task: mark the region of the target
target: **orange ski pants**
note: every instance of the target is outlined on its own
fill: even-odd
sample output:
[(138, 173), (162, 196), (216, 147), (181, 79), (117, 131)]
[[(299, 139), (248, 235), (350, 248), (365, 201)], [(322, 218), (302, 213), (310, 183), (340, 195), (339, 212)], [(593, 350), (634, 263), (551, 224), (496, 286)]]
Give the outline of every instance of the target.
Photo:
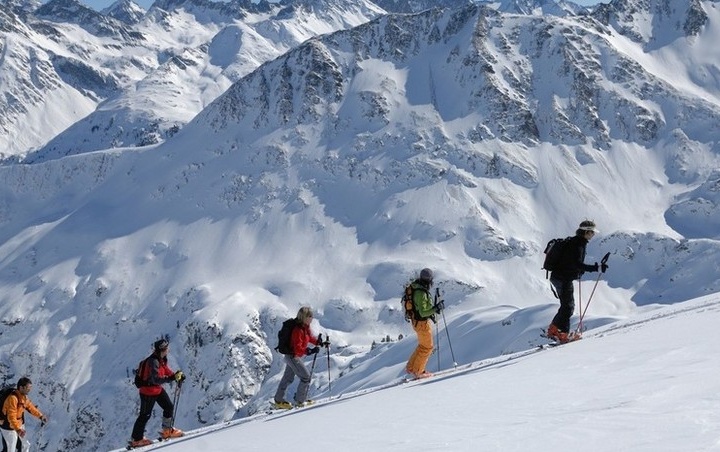
[(410, 373), (419, 374), (425, 371), (427, 363), (433, 350), (432, 328), (430, 320), (421, 320), (414, 323), (413, 327), (417, 335), (418, 340), (418, 344), (415, 350), (410, 357), (405, 369)]

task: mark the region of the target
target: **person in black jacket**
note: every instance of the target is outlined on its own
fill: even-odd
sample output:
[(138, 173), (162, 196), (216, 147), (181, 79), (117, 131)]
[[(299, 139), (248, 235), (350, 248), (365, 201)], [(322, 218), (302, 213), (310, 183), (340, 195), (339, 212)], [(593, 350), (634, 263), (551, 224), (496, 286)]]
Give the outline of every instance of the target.
[[(562, 343), (581, 338), (579, 332), (570, 334), (570, 320), (574, 312), (575, 307), (573, 281), (580, 278), (584, 272), (599, 272), (599, 266), (597, 262), (592, 265), (585, 264), (586, 247), (589, 241), (597, 232), (595, 223), (589, 219), (580, 223), (575, 235), (565, 245), (558, 269), (551, 272), (550, 280), (560, 301), (560, 306), (547, 331), (548, 337)], [(601, 271), (605, 272), (607, 265), (603, 263)]]

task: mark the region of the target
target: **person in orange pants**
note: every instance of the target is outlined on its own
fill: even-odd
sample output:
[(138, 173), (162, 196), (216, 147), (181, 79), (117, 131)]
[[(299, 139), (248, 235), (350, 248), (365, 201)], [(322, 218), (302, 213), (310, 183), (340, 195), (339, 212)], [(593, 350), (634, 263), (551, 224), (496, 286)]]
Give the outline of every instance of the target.
[(412, 324), (418, 339), (418, 345), (410, 357), (406, 366), (406, 372), (416, 378), (424, 378), (433, 375), (426, 370), (426, 365), (433, 350), (432, 327), (430, 321), (435, 321), (434, 315), (442, 310), (442, 306), (437, 306), (433, 304), (430, 289), (433, 283), (433, 272), (428, 268), (423, 268), (420, 273), (420, 277), (411, 283), (413, 304), (413, 315)]

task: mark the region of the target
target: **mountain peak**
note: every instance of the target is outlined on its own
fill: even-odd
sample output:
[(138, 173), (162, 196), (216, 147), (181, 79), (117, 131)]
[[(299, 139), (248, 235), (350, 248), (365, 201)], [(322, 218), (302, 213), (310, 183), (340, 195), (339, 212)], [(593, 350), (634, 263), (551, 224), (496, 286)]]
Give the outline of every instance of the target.
[(602, 23), (611, 26), (632, 40), (639, 43), (644, 44), (646, 50), (651, 50), (664, 46), (678, 38), (685, 37), (697, 36), (710, 19), (700, 0), (615, 0), (607, 4), (600, 4), (591, 14)]
[(119, 0), (101, 11), (101, 14), (111, 17), (123, 23), (132, 25), (138, 23), (144, 15), (146, 11), (132, 0)]

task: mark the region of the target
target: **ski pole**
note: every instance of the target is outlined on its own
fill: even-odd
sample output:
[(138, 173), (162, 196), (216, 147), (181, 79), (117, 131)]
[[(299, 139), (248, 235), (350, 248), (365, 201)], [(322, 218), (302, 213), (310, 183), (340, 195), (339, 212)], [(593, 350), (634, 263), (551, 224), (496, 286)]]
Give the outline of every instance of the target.
[(331, 394), (331, 382), (330, 363), (330, 359), (329, 348), (330, 344), (329, 335), (327, 335), (326, 344), (327, 361), (328, 381), (328, 395), (330, 398)]
[[(592, 299), (603, 272), (598, 271), (598, 275), (595, 282), (589, 298), (587, 302), (584, 310), (581, 315), (577, 332), (581, 332), (580, 327), (582, 326), (582, 322), (590, 303)], [(605, 265), (609, 257), (610, 253), (608, 251), (601, 261), (601, 265)]]
[[(443, 320), (443, 322), (448, 340), (450, 350), (454, 368), (457, 368), (457, 361), (456, 361), (450, 337), (449, 332), (447, 325), (446, 320), (444, 313), (444, 309), (441, 309), (441, 313)], [(436, 288), (436, 296), (439, 296), (439, 288)]]
[(175, 418), (176, 418), (177, 409), (179, 402), (182, 385), (182, 381), (178, 381), (177, 384), (175, 391), (173, 403), (174, 407), (173, 411), (173, 415), (171, 421), (171, 427), (174, 427)]
[(578, 301), (579, 305), (578, 308), (579, 308), (578, 312), (580, 313), (580, 317), (578, 327), (578, 331), (582, 331), (582, 314), (583, 310), (582, 305), (582, 292), (581, 288), (582, 276), (581, 274), (579, 281), (578, 279)]
[(448, 340), (452, 358), (453, 360), (453, 364), (454, 368), (457, 368), (457, 363), (452, 346), (452, 345), (447, 325), (444, 313), (444, 309), (442, 312), (443, 321), (445, 328), (446, 333)]
[[(313, 374), (317, 356), (317, 354), (316, 352), (313, 356), (313, 360), (312, 362), (310, 375), (312, 380), (312, 378)], [(322, 334), (319, 334), (318, 337), (318, 343), (321, 347), (322, 345)]]
[(438, 373), (441, 370), (440, 365), (441, 367), (440, 351), (439, 330), (439, 326), (436, 322), (435, 324), (436, 328), (436, 347), (435, 351), (437, 354), (437, 369)]

